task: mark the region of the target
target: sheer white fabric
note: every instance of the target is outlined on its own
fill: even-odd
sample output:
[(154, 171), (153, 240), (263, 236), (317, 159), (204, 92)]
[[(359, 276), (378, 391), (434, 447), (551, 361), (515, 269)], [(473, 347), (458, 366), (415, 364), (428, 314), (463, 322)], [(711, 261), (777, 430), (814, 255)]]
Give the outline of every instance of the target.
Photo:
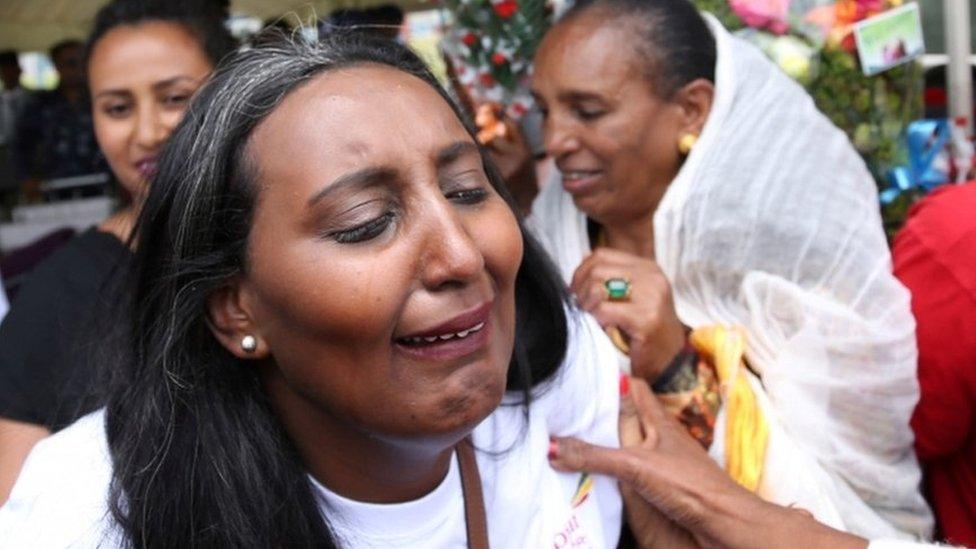
[[(914, 327), (907, 290), (892, 277), (890, 256), (882, 230), (875, 184), (845, 135), (818, 112), (809, 96), (751, 45), (730, 35), (716, 20), (708, 18), (718, 46), (715, 101), (702, 135), (660, 204), (654, 219), (656, 259), (672, 284), (678, 316), (686, 325), (737, 324), (747, 327), (750, 339), (746, 357), (762, 377), (760, 401), (771, 420), (771, 436), (764, 477), (779, 494), (774, 500), (810, 505), (820, 520), (869, 538), (931, 535), (932, 516), (919, 492), (920, 472), (912, 448), (913, 437), (908, 422), (918, 396)], [(537, 197), (530, 222), (555, 259), (567, 282), (590, 248), (584, 218), (561, 187), (558, 172)]]

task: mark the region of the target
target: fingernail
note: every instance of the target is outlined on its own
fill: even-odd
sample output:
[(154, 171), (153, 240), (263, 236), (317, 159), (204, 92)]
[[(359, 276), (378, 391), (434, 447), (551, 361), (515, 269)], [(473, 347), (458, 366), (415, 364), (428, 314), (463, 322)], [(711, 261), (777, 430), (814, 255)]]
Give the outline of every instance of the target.
[(558, 458), (559, 450), (559, 445), (557, 440), (553, 438), (550, 438), (550, 441), (547, 455), (549, 460), (553, 460)]
[(621, 374), (619, 381), (619, 388), (620, 396), (624, 397), (628, 395), (630, 390), (630, 376), (626, 374)]

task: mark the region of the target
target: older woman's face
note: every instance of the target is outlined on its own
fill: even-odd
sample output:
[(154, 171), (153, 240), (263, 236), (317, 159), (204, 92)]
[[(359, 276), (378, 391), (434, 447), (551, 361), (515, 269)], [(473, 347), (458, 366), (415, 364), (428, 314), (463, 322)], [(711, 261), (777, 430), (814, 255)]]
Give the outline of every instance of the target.
[(249, 265), (241, 295), (252, 312), (255, 330), (273, 359), (266, 385), (276, 407), (318, 422), (337, 422), (373, 436), (409, 439), (434, 436), (459, 438), (495, 409), (503, 395), (515, 330), (514, 280), (522, 257), (522, 238), (513, 213), (488, 182), (477, 147), (445, 101), (422, 80), (386, 67), (365, 65), (326, 73), (293, 92), (254, 132), (248, 150), (256, 174), (257, 196), (248, 252)]
[(645, 65), (636, 53), (636, 32), (616, 20), (609, 20), (597, 14), (584, 14), (554, 27), (546, 36), (536, 56), (532, 89), (545, 114), (545, 145), (561, 173), (565, 190), (571, 194), (577, 207), (599, 222), (622, 222), (651, 214), (681, 165), (677, 145), (681, 126), (680, 107), (657, 98), (645, 75)]

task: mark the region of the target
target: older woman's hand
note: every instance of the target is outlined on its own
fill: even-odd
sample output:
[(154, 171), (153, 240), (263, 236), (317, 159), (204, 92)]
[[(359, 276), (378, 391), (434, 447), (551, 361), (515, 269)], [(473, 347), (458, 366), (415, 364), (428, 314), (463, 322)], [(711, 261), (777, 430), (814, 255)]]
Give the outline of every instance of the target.
[(698, 545), (738, 548), (793, 547), (859, 549), (866, 547), (866, 541), (819, 524), (805, 511), (785, 508), (765, 502), (730, 479), (676, 420), (669, 416), (642, 379), (625, 377), (621, 379), (620, 449), (595, 446), (573, 439), (555, 439), (551, 462), (554, 468), (565, 471), (586, 471), (613, 476), (620, 481), (629, 523), (641, 547)]
[[(606, 248), (598, 248), (577, 267), (570, 285), (582, 308), (592, 314), (605, 329), (612, 328), (619, 329), (628, 340), (632, 370), (636, 374), (652, 383), (661, 374), (671, 360), (685, 345), (685, 328), (676, 315), (670, 284), (656, 262), (622, 251)], [(607, 279), (620, 278), (630, 281), (631, 292), (628, 299), (611, 301), (605, 285)]]

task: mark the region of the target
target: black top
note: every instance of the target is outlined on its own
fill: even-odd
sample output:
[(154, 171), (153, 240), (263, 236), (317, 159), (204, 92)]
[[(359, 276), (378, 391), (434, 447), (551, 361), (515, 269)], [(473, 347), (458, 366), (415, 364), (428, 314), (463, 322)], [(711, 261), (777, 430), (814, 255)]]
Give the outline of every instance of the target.
[(86, 101), (72, 105), (60, 90), (34, 92), (32, 99), (24, 106), (18, 119), (16, 158), (20, 161), (19, 178), (48, 179), (82, 175), (107, 171), (104, 159), (100, 155), (94, 132), (90, 104)]
[(91, 229), (71, 241), (34, 269), (21, 288), (7, 315), (0, 324), (0, 417), (46, 426), (54, 432), (100, 406), (94, 395), (95, 361), (109, 331), (123, 321), (118, 317), (117, 299), (123, 271), (132, 255), (120, 240), (109, 234)]

